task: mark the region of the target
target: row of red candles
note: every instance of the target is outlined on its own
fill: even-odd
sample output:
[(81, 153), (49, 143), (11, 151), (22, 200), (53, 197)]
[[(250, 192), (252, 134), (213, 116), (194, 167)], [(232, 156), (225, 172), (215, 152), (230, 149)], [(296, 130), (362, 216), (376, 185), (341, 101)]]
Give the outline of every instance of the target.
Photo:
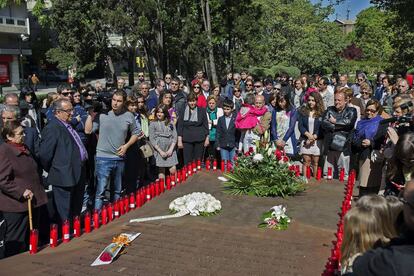
[[(298, 165), (291, 165), (290, 167), (289, 165), (289, 170), (294, 171), (296, 176), (299, 177), (301, 174), (300, 166)], [(327, 172), (327, 176), (325, 177), (329, 180), (332, 180), (333, 178), (333, 169), (332, 167), (328, 167)], [(320, 167), (318, 167), (315, 178), (317, 180), (321, 180), (322, 178), (322, 168)], [(341, 168), (339, 175), (339, 179), (340, 181), (344, 181), (345, 179), (345, 172), (344, 168)], [(311, 167), (307, 165), (305, 175), (307, 179), (310, 179), (311, 177)]]
[[(177, 184), (184, 182), (187, 178), (201, 169), (201, 160), (197, 160), (192, 162), (180, 170), (174, 175), (167, 176), (166, 180), (162, 179), (158, 179), (153, 183), (137, 190), (135, 194), (126, 195), (113, 203), (110, 203), (103, 207), (101, 211), (95, 210), (92, 215), (87, 211), (84, 215), (84, 233), (88, 233), (92, 231), (92, 219), (94, 229), (99, 228), (100, 224), (104, 225), (135, 208), (140, 207), (146, 202), (159, 195), (165, 191), (165, 189), (169, 190)], [(34, 229), (30, 233), (30, 243), (29, 250), (31, 254), (37, 253), (38, 235), (38, 230)], [(53, 223), (50, 227), (50, 247), (56, 247), (58, 244), (58, 225)], [(70, 220), (65, 220), (62, 225), (62, 243), (70, 242)], [(82, 234), (81, 229), (81, 219), (77, 215), (73, 220), (73, 236), (78, 238)], [(217, 171), (217, 160), (213, 160), (207, 159), (205, 165), (207, 171)], [(232, 171), (232, 162), (222, 160), (220, 168), (222, 172), (228, 171)], [(300, 176), (300, 169), (299, 165), (293, 165), (288, 168), (295, 172), (296, 176)], [(316, 179), (320, 181), (322, 173), (321, 168), (318, 168)], [(309, 180), (311, 176), (311, 170), (308, 166), (306, 169), (306, 176)], [(327, 178), (332, 180), (332, 168), (329, 166)], [(344, 181), (344, 172), (342, 168), (340, 175), (340, 180)], [(238, 160), (235, 158), (236, 166)]]
[(327, 264), (326, 262), (324, 273), (323, 271), (322, 276), (327, 276), (340, 275), (340, 268), (341, 248), (343, 237), (344, 232), (343, 219), (345, 215), (351, 208), (351, 204), (352, 200), (353, 190), (356, 178), (356, 174), (353, 169), (350, 173), (347, 184), (344, 190), (344, 199), (341, 208), (341, 212), (338, 213), (339, 219), (337, 226), (337, 231), (335, 234), (336, 240), (332, 240), (333, 247), (331, 250), (331, 255), (328, 259)]
[[(168, 175), (165, 180), (163, 179), (158, 179), (154, 182), (144, 187), (138, 189), (135, 194), (126, 195), (112, 203), (106, 204), (100, 211), (96, 210), (91, 214), (87, 211), (83, 216), (83, 233), (89, 233), (94, 229), (98, 229), (100, 225), (104, 225), (136, 208), (138, 208), (155, 197), (165, 192), (165, 189), (169, 190), (173, 188), (177, 185), (186, 181), (187, 178), (201, 169), (201, 160), (194, 161), (183, 168), (177, 171), (175, 175)], [(35, 254), (38, 250), (38, 240), (39, 234), (37, 229), (30, 230), (30, 239), (29, 250), (30, 254)], [(61, 227), (62, 235), (61, 242), (66, 243), (71, 240), (70, 227), (70, 220), (64, 220)], [(53, 223), (50, 227), (50, 241), (49, 246), (53, 248), (58, 245), (58, 225)], [(73, 220), (73, 237), (80, 237), (82, 233), (81, 224), (81, 218), (77, 215)], [(207, 160), (206, 165), (206, 169), (217, 170), (217, 161), (215, 160), (211, 162), (213, 166), (210, 166), (210, 160)], [(225, 164), (223, 161), (221, 165), (222, 171), (225, 171)], [(227, 161), (230, 165), (227, 165), (227, 170), (231, 170), (231, 163)]]

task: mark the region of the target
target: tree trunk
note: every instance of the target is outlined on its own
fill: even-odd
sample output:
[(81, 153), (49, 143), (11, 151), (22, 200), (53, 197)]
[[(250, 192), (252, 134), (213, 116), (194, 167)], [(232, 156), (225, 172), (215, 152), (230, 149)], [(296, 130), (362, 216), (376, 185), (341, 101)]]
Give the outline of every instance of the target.
[(210, 69), (211, 74), (210, 75), (212, 80), (214, 84), (218, 83), (214, 54), (212, 40), (211, 19), (209, 4), (209, 0), (201, 0), (201, 5), (203, 16), (204, 26), (207, 33), (208, 45), (208, 53), (209, 57)]

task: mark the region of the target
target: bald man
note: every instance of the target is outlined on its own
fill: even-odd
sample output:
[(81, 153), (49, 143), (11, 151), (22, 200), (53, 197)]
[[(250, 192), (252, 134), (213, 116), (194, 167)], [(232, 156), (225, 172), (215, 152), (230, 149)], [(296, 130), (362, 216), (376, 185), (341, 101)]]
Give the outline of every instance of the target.
[(409, 181), (411, 182), (406, 183), (403, 191), (399, 198), (403, 205), (403, 217), (406, 230), (397, 238), (391, 240), (388, 246), (381, 247), (368, 251), (363, 255), (354, 261), (353, 269), (354, 273), (350, 275), (362, 275), (366, 276), (373, 275), (385, 275), (389, 276), (396, 275), (414, 275), (414, 266), (413, 262), (414, 258), (414, 180)]

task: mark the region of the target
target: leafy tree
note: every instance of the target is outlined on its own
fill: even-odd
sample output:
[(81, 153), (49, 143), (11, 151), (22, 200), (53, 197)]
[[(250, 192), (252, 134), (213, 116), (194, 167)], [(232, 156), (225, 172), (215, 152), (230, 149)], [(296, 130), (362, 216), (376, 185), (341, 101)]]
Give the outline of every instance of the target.
[(309, 0), (256, 0), (262, 6), (263, 14), (260, 20), (263, 29), (260, 33), (260, 37), (257, 41), (256, 50), (253, 54), (255, 55), (254, 59), (265, 65), (284, 63), (301, 68), (302, 70), (310, 72), (315, 71), (323, 71), (330, 70), (337, 67), (341, 63), (341, 58), (340, 54), (345, 46), (345, 37), (336, 24), (327, 21), (327, 17), (332, 13), (332, 6), (323, 7), (319, 4), (314, 6)]
[(364, 60), (381, 61), (386, 68), (393, 52), (393, 48), (391, 44), (391, 41), (393, 37), (393, 27), (388, 25), (388, 21), (394, 16), (389, 12), (383, 11), (375, 7), (371, 7), (360, 12), (357, 17), (355, 28), (355, 39), (354, 43), (362, 50)]

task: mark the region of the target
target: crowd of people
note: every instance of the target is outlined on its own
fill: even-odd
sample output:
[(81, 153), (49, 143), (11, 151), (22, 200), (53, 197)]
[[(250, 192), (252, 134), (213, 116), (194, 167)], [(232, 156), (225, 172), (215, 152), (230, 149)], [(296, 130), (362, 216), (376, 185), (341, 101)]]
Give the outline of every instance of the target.
[[(43, 102), (39, 102), (32, 88), (24, 88), (19, 95), (13, 93), (7, 94), (1, 107), (0, 184), (0, 212), (4, 222), (0, 227), (0, 239), (5, 243), (0, 248), (0, 256), (9, 256), (25, 250), (27, 226), (27, 199), (33, 199), (36, 221), (42, 220), (45, 215), (49, 221), (60, 222), (78, 215), (86, 209), (101, 209), (103, 205), (167, 175), (174, 174), (178, 168), (195, 160), (217, 159), (232, 163), (236, 154), (253, 150), (262, 142), (268, 143), (288, 156), (294, 162), (302, 164), (304, 176), (309, 168), (315, 176), (320, 166), (324, 176), (338, 178), (341, 173), (346, 180), (351, 169), (358, 171), (359, 197), (374, 195), (398, 196), (411, 179), (414, 168), (414, 142), (412, 118), (414, 91), (402, 76), (390, 76), (380, 72), (372, 83), (364, 72), (358, 72), (353, 83), (346, 74), (326, 76), (301, 74), (298, 78), (291, 78), (285, 73), (260, 79), (251, 76), (247, 71), (227, 74), (220, 84), (211, 84), (202, 71), (198, 71), (193, 80), (188, 83), (169, 74), (151, 84), (141, 71), (135, 86), (127, 87), (123, 78), (119, 78), (115, 86), (80, 83), (76, 89), (67, 85), (60, 85), (55, 92), (49, 93)], [(353, 220), (352, 216), (371, 216), (373, 209), (362, 204), (349, 213), (347, 223), (366, 223)], [(45, 188), (51, 191), (52, 208), (44, 208), (47, 199)], [(380, 240), (386, 243), (396, 235), (394, 229), (390, 235), (385, 234)], [(352, 258), (355, 252), (348, 251), (344, 256)]]

